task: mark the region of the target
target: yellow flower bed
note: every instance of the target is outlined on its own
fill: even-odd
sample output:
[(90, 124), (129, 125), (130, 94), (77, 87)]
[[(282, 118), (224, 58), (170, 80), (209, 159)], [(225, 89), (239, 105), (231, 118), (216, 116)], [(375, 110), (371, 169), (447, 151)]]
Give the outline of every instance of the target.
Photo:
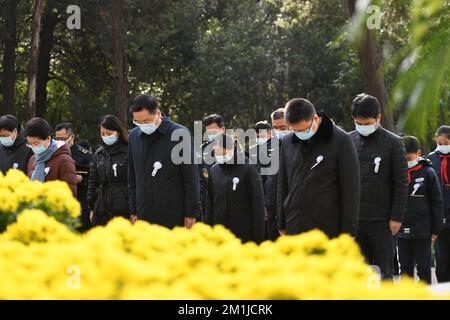
[(0, 231), (4, 230), (7, 225), (15, 221), (22, 211), (29, 209), (39, 209), (44, 211), (49, 215), (54, 217), (59, 221), (64, 223), (70, 227), (75, 228), (77, 222), (77, 218), (81, 212), (81, 207), (78, 201), (74, 198), (68, 185), (64, 182), (58, 181), (54, 181), (43, 183), (36, 181), (30, 181), (28, 177), (22, 172), (18, 170), (9, 170), (6, 175), (0, 174)]
[(0, 274), (5, 275), (0, 282), (0, 299), (426, 299), (434, 298), (427, 287), (407, 279), (398, 284), (386, 283), (379, 285), (374, 274), (364, 262), (354, 241), (347, 235), (329, 241), (322, 232), (314, 231), (302, 235), (282, 238), (275, 243), (265, 242), (260, 246), (250, 243), (244, 245), (222, 226), (211, 228), (203, 224), (196, 224), (192, 231), (181, 228), (171, 230), (141, 222), (133, 225), (121, 218), (113, 220), (108, 226), (96, 228), (83, 235), (74, 234), (66, 227), (39, 210), (29, 210), (21, 214), (17, 222), (9, 226), (6, 232), (0, 235)]

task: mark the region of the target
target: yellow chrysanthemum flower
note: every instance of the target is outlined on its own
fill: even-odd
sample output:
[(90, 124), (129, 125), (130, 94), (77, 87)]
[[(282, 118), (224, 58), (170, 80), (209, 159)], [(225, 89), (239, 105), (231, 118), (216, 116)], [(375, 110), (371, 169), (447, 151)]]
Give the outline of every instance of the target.
[(417, 299), (444, 298), (432, 295), (427, 286), (406, 279), (398, 284), (380, 282), (373, 270), (365, 264), (357, 245), (352, 238), (346, 235), (330, 240), (318, 230), (301, 235), (280, 238), (277, 242), (266, 242), (259, 246), (253, 243), (243, 244), (222, 226), (211, 227), (197, 223), (192, 230), (177, 228), (172, 230), (142, 222), (131, 225), (129, 221), (121, 218), (114, 219), (105, 227), (98, 227), (82, 235), (75, 234), (52, 218), (37, 210), (28, 210), (19, 215), (17, 223), (9, 226), (7, 231), (0, 237), (0, 272), (8, 275), (0, 284), (0, 299)]

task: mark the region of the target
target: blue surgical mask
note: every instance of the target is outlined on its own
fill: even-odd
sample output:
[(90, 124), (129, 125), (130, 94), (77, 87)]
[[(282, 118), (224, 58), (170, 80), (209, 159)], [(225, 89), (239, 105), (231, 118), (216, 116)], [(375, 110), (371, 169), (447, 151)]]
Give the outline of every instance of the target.
[(44, 145), (41, 145), (37, 146), (32, 146), (31, 148), (35, 155), (39, 155), (45, 152), (47, 149)]
[(367, 137), (368, 136), (375, 132), (377, 128), (376, 125), (359, 125), (355, 123), (356, 130), (363, 136)]
[(8, 147), (12, 146), (13, 145), (15, 141), (12, 137), (13, 136), (10, 136), (6, 137), (0, 137), (0, 142), (3, 146)]
[(311, 126), (308, 131), (304, 132), (295, 132), (295, 135), (301, 140), (305, 141), (311, 139), (314, 135), (316, 133), (313, 128), (314, 120), (313, 120), (311, 124)]
[(135, 122), (133, 123), (138, 126), (142, 132), (148, 135), (149, 135), (155, 132), (157, 128), (156, 123), (156, 121), (152, 122), (154, 123), (144, 124), (139, 124)]
[(295, 132), (295, 135), (301, 140), (305, 141), (311, 139), (314, 135), (316, 133), (314, 129), (313, 130), (314, 119), (313, 119), (310, 127), (307, 131), (301, 132)]
[(282, 140), (283, 140), (284, 137), (289, 134), (289, 131), (286, 130), (284, 131), (275, 130), (274, 132), (277, 139)]
[(108, 136), (102, 136), (102, 138), (103, 142), (107, 145), (112, 145), (117, 142), (118, 138), (118, 136), (116, 135), (112, 135)]
[(450, 153), (450, 145), (438, 145), (436, 149), (436, 151), (440, 152), (442, 154), (446, 155)]
[(229, 154), (225, 155), (215, 155), (216, 162), (219, 164), (223, 164), (232, 160), (234, 155), (232, 154)]
[(410, 161), (408, 161), (408, 168), (410, 169), (418, 165), (418, 163), (419, 163), (417, 159), (416, 160)]

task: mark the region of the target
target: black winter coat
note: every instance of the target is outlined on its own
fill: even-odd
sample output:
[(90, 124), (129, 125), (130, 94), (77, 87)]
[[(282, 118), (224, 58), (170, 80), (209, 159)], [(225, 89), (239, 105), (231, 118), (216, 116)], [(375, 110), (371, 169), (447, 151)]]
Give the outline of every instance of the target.
[(324, 114), (320, 114), (323, 119), (315, 135), (309, 141), (303, 141), (297, 138), (295, 134), (291, 133), (284, 138), (282, 143), (278, 183), (278, 210), (279, 230), (285, 229), (289, 235), (305, 232), (316, 228), (324, 232), (330, 237), (335, 237), (343, 233), (356, 234), (359, 207), (360, 187), (359, 162), (355, 148), (348, 134), (334, 125), (332, 121)]
[[(276, 138), (271, 138), (265, 144), (263, 149), (259, 145), (249, 149), (250, 163), (255, 163), (261, 175), (264, 193), (264, 201), (267, 211), (269, 220), (276, 218), (277, 200), (278, 173), (278, 169), (274, 162), (277, 156), (279, 160), (279, 154), (281, 147), (281, 141)], [(262, 174), (262, 170), (263, 168), (267, 170), (269, 174)], [(275, 147), (279, 148), (277, 153)]]
[(199, 159), (200, 164), (198, 166), (199, 169), (200, 187), (201, 213), (199, 217), (200, 221), (204, 221), (204, 216), (206, 211), (207, 191), (207, 183), (209, 175), (211, 168), (214, 164), (214, 153), (212, 149), (212, 144), (211, 146), (212, 141), (209, 141), (202, 144), (200, 147), (201, 154), (197, 155)]
[(411, 169), (410, 176), (408, 203), (406, 213), (398, 236), (404, 238), (427, 239), (431, 239), (432, 234), (438, 235), (443, 225), (443, 200), (441, 187), (437, 176), (431, 165), (431, 161), (422, 158), (419, 161), (419, 165)]
[(88, 189), (88, 202), (90, 210), (94, 210), (93, 225), (105, 225), (108, 221), (117, 216), (122, 216), (129, 219), (129, 204), (127, 183), (128, 167), (128, 145), (120, 140), (111, 146), (102, 145), (94, 154), (91, 162)]
[[(208, 180), (207, 204), (206, 208), (205, 223), (212, 225), (221, 224), (230, 230), (239, 238), (244, 242), (252, 241), (259, 243), (264, 240), (265, 228), (265, 223), (263, 191), (261, 178), (254, 166), (249, 164), (216, 164), (211, 168)], [(233, 191), (233, 179), (238, 177), (239, 181)]]
[[(184, 127), (164, 117), (162, 122), (155, 132), (149, 135), (145, 134), (138, 127), (132, 130), (129, 137), (129, 184), (130, 214), (137, 214), (138, 219), (170, 228), (178, 226), (184, 226), (184, 219), (188, 217), (197, 218), (201, 208), (199, 189), (199, 180), (198, 167), (194, 162), (194, 148), (189, 131)], [(177, 154), (181, 153), (187, 160), (179, 164), (172, 161), (172, 150)], [(153, 177), (154, 166), (158, 161), (162, 166)], [(190, 145), (190, 149), (183, 152), (179, 143), (184, 141), (183, 145)], [(185, 138), (177, 136), (184, 133)]]
[[(361, 193), (360, 216), (360, 221), (387, 221), (391, 220), (402, 222), (406, 211), (408, 194), (407, 163), (406, 152), (402, 138), (390, 132), (379, 126), (376, 131), (367, 137), (362, 136), (356, 131), (351, 132), (350, 134), (358, 152), (361, 171)], [(379, 160), (378, 168), (374, 161)]]
[[(442, 178), (442, 173), (441, 168), (442, 160), (439, 154), (440, 153), (436, 151), (431, 153), (428, 157), (432, 161), (432, 166), (436, 173), (441, 184), (441, 188), (443, 192), (444, 206), (444, 215), (445, 223), (444, 228), (450, 228), (450, 184), (446, 184)], [(450, 179), (450, 159), (448, 159), (447, 171), (447, 175)]]
[(11, 168), (15, 168), (22, 171), (27, 175), (27, 168), (29, 160), (33, 154), (32, 150), (26, 146), (27, 141), (23, 136), (18, 135), (13, 145), (9, 147), (6, 147), (0, 144), (0, 172), (4, 174)]

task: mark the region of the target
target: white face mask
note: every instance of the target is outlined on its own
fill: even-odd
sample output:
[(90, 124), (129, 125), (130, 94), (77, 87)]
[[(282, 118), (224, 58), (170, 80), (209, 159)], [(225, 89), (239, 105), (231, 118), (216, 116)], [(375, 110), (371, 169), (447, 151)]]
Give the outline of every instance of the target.
[(219, 164), (223, 164), (232, 160), (234, 155), (232, 154), (228, 154), (224, 155), (215, 155), (216, 162)]
[(148, 135), (149, 135), (155, 132), (157, 128), (156, 123), (156, 119), (153, 123), (145, 124), (139, 124), (133, 121), (133, 123), (139, 127), (142, 132)]
[(418, 163), (419, 163), (417, 159), (416, 160), (410, 161), (408, 161), (408, 168), (410, 169), (418, 165)]
[(450, 153), (450, 145), (438, 145), (436, 149), (436, 151), (440, 152), (440, 153), (445, 155)]
[(266, 137), (262, 138), (256, 138), (256, 143), (257, 145), (261, 145), (265, 143), (268, 139), (269, 138)]
[(212, 134), (207, 134), (208, 141), (211, 142), (219, 135), (219, 133), (216, 133)]
[(0, 142), (3, 146), (8, 147), (12, 146), (13, 145), (15, 141), (12, 137), (13, 136), (10, 136), (6, 137), (0, 137)]
[(356, 129), (361, 135), (366, 137), (370, 135), (376, 131), (377, 127), (376, 125), (361, 125), (355, 124)]

